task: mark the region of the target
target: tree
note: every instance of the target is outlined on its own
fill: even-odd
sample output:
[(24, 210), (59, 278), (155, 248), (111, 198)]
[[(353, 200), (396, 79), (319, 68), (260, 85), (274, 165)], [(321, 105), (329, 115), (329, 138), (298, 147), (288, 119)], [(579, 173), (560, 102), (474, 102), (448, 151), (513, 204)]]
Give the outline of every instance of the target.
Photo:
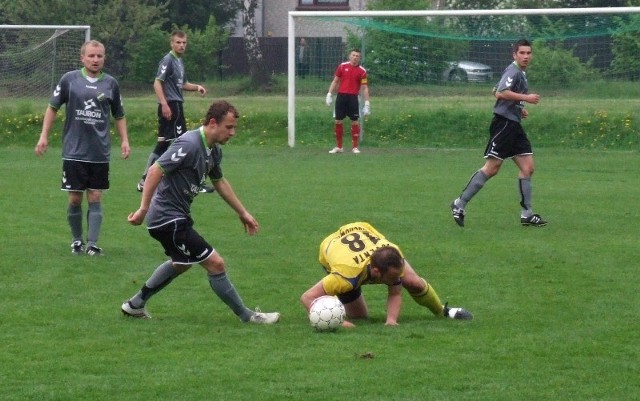
[(170, 30), (172, 24), (179, 26), (183, 26), (188, 25), (195, 29), (205, 29), (209, 23), (209, 17), (213, 15), (215, 19), (220, 26), (226, 26), (229, 22), (233, 21), (242, 9), (242, 4), (239, 0), (225, 1), (197, 0), (180, 1), (173, 0), (169, 3), (168, 10), (171, 22), (164, 25), (165, 30)]
[(127, 46), (144, 36), (145, 31), (157, 28), (164, 23), (168, 1), (150, 0), (23, 0), (0, 0), (0, 7), (8, 24), (53, 25), (91, 25), (91, 37), (102, 42), (106, 45), (106, 55), (105, 70), (119, 78), (126, 76), (128, 63), (132, 57), (127, 50)]
[(256, 28), (255, 13), (258, 4), (258, 0), (243, 0), (243, 27), (244, 35), (243, 42), (249, 65), (251, 81), (251, 87), (254, 89), (270, 89), (272, 85), (272, 81), (264, 65), (262, 53), (259, 42)]

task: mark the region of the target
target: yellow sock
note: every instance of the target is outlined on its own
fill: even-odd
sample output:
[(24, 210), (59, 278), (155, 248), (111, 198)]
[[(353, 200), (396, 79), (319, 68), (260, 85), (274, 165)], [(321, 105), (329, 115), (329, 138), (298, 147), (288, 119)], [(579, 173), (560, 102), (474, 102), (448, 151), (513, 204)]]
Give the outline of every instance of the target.
[(439, 298), (433, 287), (431, 286), (423, 279), (425, 283), (425, 290), (417, 294), (410, 294), (416, 302), (420, 305), (427, 307), (434, 315), (438, 316), (442, 316), (444, 307)]

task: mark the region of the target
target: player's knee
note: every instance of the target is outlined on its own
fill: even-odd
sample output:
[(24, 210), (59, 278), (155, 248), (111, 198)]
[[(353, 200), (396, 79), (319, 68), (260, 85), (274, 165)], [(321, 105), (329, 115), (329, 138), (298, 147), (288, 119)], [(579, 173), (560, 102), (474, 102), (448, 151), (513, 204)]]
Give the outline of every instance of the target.
[(217, 274), (221, 273), (225, 271), (225, 266), (223, 258), (219, 256), (215, 251), (211, 256), (200, 264), (206, 269), (208, 273), (213, 274)]

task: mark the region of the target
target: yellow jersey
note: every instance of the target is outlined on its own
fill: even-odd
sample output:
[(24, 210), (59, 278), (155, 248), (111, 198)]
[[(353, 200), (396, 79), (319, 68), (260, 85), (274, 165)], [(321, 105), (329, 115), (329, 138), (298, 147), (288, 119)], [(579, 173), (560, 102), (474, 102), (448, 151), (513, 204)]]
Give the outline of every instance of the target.
[(371, 283), (370, 270), (370, 259), (373, 252), (378, 248), (385, 246), (392, 246), (402, 253), (398, 246), (387, 240), (384, 236), (368, 223), (364, 222), (355, 222), (342, 226), (335, 232), (326, 237), (321, 243), (319, 251), (319, 261), (328, 274), (322, 280), (324, 291), (329, 295), (340, 295), (356, 289), (362, 285)]

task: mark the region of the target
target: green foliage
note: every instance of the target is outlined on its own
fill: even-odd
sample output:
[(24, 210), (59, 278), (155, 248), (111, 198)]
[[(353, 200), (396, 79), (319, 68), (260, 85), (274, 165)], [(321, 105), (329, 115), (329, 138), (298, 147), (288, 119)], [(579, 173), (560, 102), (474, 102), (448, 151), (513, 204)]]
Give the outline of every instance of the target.
[(127, 43), (127, 50), (131, 56), (131, 60), (129, 64), (129, 70), (125, 79), (130, 82), (145, 83), (153, 83), (159, 60), (170, 50), (168, 34), (158, 28), (146, 30), (137, 40)]
[(229, 35), (229, 29), (226, 29), (217, 24), (214, 15), (209, 17), (208, 24), (202, 29), (190, 29), (188, 26), (183, 28), (188, 35), (188, 49), (184, 57), (186, 65), (188, 69), (187, 73), (188, 79), (192, 82), (196, 82), (215, 77), (219, 64), (219, 51), (226, 45)]
[(200, 0), (178, 1), (169, 1), (168, 12), (171, 21), (164, 26), (165, 29), (170, 29), (172, 24), (180, 26), (188, 25), (196, 29), (205, 29), (210, 21), (210, 17), (213, 16), (220, 26), (227, 26), (237, 15), (242, 8), (242, 0), (230, 0), (222, 1)]
[(571, 49), (566, 49), (560, 44), (556, 44), (546, 41), (534, 41), (533, 46), (534, 63), (527, 70), (527, 78), (539, 85), (553, 86), (569, 82), (586, 82), (601, 78), (599, 72), (595, 69), (590, 67), (590, 63), (583, 63), (579, 58), (574, 56)]
[(617, 74), (624, 79), (631, 79), (636, 80), (640, 78), (640, 58), (637, 57), (640, 52), (640, 37), (638, 34), (640, 23), (640, 16), (635, 14), (624, 19), (619, 17), (620, 33), (613, 34), (612, 45), (612, 52), (614, 56), (611, 68), (613, 73)]
[[(208, 25), (202, 29), (192, 29), (188, 26), (180, 27), (175, 26), (171, 29), (182, 29), (187, 35), (188, 44), (184, 57), (187, 79), (192, 82), (198, 82), (213, 78), (216, 74), (219, 62), (218, 53), (226, 43), (229, 35), (228, 29), (221, 28), (216, 22), (214, 17), (210, 15)], [(157, 29), (148, 29), (138, 40), (129, 43), (127, 50), (132, 56), (129, 73), (125, 79), (129, 82), (148, 83), (153, 81), (158, 62), (170, 49), (170, 33)]]
[(143, 0), (139, 1), (121, 0), (88, 1), (76, 0), (28, 0), (24, 1), (0, 0), (0, 5), (4, 6), (7, 18), (14, 24), (75, 25), (91, 25), (91, 38), (104, 42), (106, 50), (105, 70), (117, 77), (127, 76), (129, 62), (133, 56), (126, 50), (129, 42), (134, 42), (146, 32), (156, 30), (165, 20), (167, 3), (155, 0)]

